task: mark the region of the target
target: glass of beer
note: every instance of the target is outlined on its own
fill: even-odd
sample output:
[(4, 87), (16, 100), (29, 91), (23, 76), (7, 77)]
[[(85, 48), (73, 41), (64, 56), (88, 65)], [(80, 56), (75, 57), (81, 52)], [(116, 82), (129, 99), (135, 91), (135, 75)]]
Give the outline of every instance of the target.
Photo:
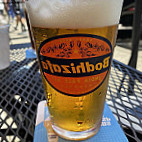
[(117, 30), (121, 12), (123, 0), (39, 0), (28, 0), (26, 3), (30, 19), (33, 35), (34, 37), (39, 64), (46, 97), (52, 125), (54, 131), (60, 136), (66, 139), (75, 140), (81, 140), (86, 139), (94, 135), (99, 131), (101, 124), (108, 84), (113, 52), (116, 40)]

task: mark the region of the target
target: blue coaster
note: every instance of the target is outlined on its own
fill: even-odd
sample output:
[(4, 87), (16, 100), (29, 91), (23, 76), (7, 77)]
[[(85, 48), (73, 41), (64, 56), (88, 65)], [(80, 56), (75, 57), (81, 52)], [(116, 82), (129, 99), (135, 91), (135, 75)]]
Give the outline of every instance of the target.
[[(98, 133), (94, 136), (89, 139), (80, 141), (74, 141), (77, 142), (128, 142), (128, 141), (123, 131), (116, 120), (112, 113), (107, 104), (105, 104), (104, 114), (103, 117), (102, 121), (102, 125)], [(50, 126), (51, 122), (50, 123), (48, 119), (49, 117), (48, 109), (46, 103), (46, 101), (43, 101), (39, 103), (38, 108), (36, 123), (35, 131), (34, 136), (34, 142), (51, 142), (49, 141), (56, 142), (74, 142), (72, 141), (63, 139), (55, 134), (53, 131), (53, 130), (47, 132), (47, 128), (45, 128), (45, 125), (49, 124)], [(53, 129), (51, 127), (51, 125), (49, 129)], [(47, 123), (44, 122), (48, 121), (47, 122)], [(44, 108), (44, 112), (43, 110)]]
[(30, 59), (29, 58), (31, 59), (36, 58), (37, 58), (36, 52), (32, 49), (27, 49), (26, 52), (26, 58)]

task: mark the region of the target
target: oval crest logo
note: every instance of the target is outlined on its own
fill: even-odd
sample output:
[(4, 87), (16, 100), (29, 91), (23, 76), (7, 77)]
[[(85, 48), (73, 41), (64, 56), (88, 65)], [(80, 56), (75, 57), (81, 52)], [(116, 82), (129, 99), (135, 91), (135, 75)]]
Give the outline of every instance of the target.
[(63, 35), (51, 38), (48, 39), (43, 42), (42, 43), (39, 48), (38, 53), (39, 58), (42, 72), (43, 72), (44, 76), (50, 85), (56, 90), (66, 95), (75, 96), (81, 96), (92, 92), (98, 88), (100, 87), (100, 86), (104, 81), (106, 77), (110, 67), (112, 56), (112, 47), (110, 42), (106, 39), (102, 37), (96, 35), (84, 34), (72, 34), (70, 35)]

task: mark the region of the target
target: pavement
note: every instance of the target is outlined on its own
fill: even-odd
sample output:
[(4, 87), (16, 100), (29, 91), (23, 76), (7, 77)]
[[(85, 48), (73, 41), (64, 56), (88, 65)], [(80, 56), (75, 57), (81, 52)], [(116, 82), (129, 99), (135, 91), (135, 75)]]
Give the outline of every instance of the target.
[[(22, 32), (20, 23), (17, 30), (16, 31), (14, 27), (16, 26), (15, 22), (13, 22), (10, 27), (10, 34), (9, 32), (10, 40), (10, 44), (17, 44), (28, 43), (30, 42), (29, 33), (28, 35), (28, 30), (26, 32)], [(131, 48), (127, 48), (126, 44), (130, 47), (131, 47), (130, 43), (120, 44), (120, 43), (119, 41), (119, 45), (116, 45), (114, 53), (114, 59), (115, 59), (127, 65), (128, 65), (129, 59), (130, 61), (131, 52)], [(136, 69), (142, 72), (142, 50), (139, 50), (138, 56), (137, 67)], [(27, 27), (25, 28), (28, 29)], [(120, 45), (122, 46), (119, 46)]]

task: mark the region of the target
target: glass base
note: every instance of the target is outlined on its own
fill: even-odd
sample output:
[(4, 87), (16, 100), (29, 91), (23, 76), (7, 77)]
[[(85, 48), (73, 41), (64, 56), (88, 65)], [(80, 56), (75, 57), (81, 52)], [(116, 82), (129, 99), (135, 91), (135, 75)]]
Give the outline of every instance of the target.
[(88, 130), (84, 131), (76, 132), (72, 131), (68, 131), (58, 127), (52, 124), (52, 127), (53, 129), (57, 134), (58, 135), (63, 138), (65, 139), (72, 140), (84, 140), (89, 138), (95, 135), (99, 130), (101, 126), (101, 121), (100, 121), (97, 126), (94, 127)]

